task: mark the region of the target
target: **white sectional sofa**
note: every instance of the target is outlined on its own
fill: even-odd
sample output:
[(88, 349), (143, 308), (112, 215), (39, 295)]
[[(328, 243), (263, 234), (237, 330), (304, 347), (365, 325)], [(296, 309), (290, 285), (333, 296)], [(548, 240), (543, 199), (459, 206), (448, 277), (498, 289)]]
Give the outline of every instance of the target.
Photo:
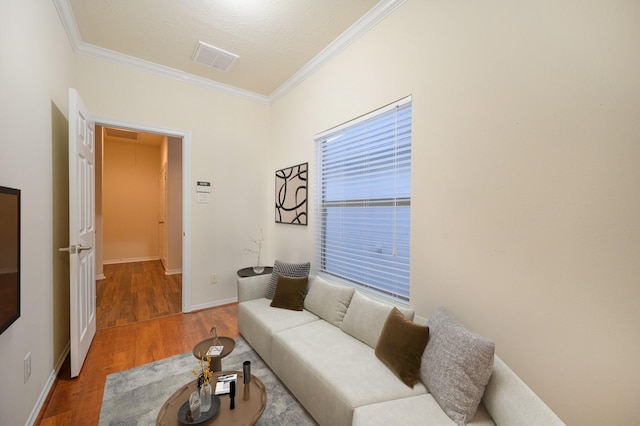
[[(428, 350), (424, 351), (420, 380), (412, 387), (405, 384), (374, 353), (383, 326), (392, 307), (368, 297), (350, 287), (332, 284), (319, 277), (310, 277), (308, 291), (302, 311), (270, 307), (271, 302), (265, 295), (271, 276), (263, 275), (238, 279), (238, 326), (241, 334), (271, 368), (320, 425), (332, 426), (345, 425), (367, 426), (376, 425), (537, 425), (552, 426), (565, 424), (494, 354), (491, 346), (492, 365), (489, 369), (490, 379), (485, 389), (482, 384), (482, 401), (471, 420), (444, 410), (425, 384), (424, 360)], [(401, 313), (413, 320), (412, 311), (404, 308)], [(427, 324), (427, 320), (415, 317), (416, 324)], [(427, 348), (436, 339), (432, 333)], [(439, 395), (440, 403), (447, 406)]]

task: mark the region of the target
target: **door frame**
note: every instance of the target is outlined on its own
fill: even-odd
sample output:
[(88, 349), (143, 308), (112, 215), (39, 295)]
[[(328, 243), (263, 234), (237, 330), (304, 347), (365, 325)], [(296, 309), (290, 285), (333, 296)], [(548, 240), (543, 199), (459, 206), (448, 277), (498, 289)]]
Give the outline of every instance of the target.
[(100, 125), (104, 127), (115, 127), (140, 132), (155, 133), (182, 139), (182, 313), (192, 312), (191, 299), (191, 207), (190, 199), (191, 193), (190, 189), (191, 177), (191, 132), (146, 125), (139, 123), (115, 119), (108, 117), (98, 116), (92, 115), (96, 126)]

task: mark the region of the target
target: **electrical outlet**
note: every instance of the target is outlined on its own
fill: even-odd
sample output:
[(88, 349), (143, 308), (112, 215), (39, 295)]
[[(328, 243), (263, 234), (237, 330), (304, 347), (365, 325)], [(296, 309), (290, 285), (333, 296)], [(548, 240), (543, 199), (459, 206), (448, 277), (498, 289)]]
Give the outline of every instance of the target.
[(25, 356), (24, 361), (24, 382), (26, 383), (29, 378), (31, 374), (31, 354), (30, 352)]
[(211, 273), (210, 276), (210, 284), (217, 284), (218, 280), (218, 278), (217, 273)]

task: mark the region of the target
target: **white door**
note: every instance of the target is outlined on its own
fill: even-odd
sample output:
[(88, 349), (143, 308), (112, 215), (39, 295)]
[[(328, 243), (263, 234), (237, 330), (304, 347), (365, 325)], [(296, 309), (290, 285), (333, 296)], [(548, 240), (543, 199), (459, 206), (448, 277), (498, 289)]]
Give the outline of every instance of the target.
[(95, 149), (94, 124), (90, 119), (88, 112), (76, 90), (69, 89), (69, 245), (68, 250), (70, 254), (70, 303), (71, 377), (78, 377), (96, 330), (95, 229)]

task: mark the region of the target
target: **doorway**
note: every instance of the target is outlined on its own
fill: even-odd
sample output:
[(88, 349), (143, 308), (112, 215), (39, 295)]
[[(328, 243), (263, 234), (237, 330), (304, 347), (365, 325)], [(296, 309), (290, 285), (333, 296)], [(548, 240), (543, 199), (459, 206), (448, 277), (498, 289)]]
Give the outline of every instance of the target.
[(96, 211), (97, 223), (96, 230), (100, 240), (98, 253), (96, 290), (97, 304), (97, 328), (100, 329), (175, 314), (181, 312), (182, 232), (181, 203), (182, 155), (182, 139), (161, 134), (97, 125), (96, 129), (98, 149), (102, 155), (96, 166)]
[[(162, 139), (161, 144), (165, 144), (155, 179), (149, 187), (155, 195), (155, 201), (159, 206), (161, 188), (164, 186), (168, 200), (162, 220), (159, 208), (153, 217), (156, 235), (164, 235), (167, 239), (165, 251), (162, 255), (162, 243), (159, 237), (145, 243), (156, 250), (145, 252), (139, 256), (129, 253), (119, 256), (110, 251), (105, 252), (103, 237), (103, 217), (97, 213), (106, 209), (102, 204), (103, 169), (96, 171), (96, 248), (98, 252), (97, 279), (104, 278), (104, 266), (102, 259), (112, 262), (115, 260), (123, 263), (150, 262), (150, 265), (141, 265), (135, 270), (153, 270), (157, 280), (164, 279), (171, 281), (175, 287), (176, 276), (180, 278), (178, 284), (181, 288), (180, 312), (190, 312), (191, 277), (190, 262), (191, 221), (189, 197), (189, 184), (191, 177), (190, 159), (191, 147), (191, 134), (187, 132), (173, 130), (123, 122), (116, 120), (97, 118), (95, 125), (103, 130), (96, 133), (96, 143), (98, 147), (99, 165), (103, 163), (104, 148), (103, 143), (104, 129), (116, 129), (110, 131), (112, 135), (125, 136), (129, 138), (129, 143), (133, 142), (134, 152), (133, 160), (142, 162), (143, 142), (144, 137), (138, 136), (135, 142), (131, 138), (132, 134), (153, 136)], [(159, 263), (160, 267), (154, 266), (153, 262)], [(158, 275), (158, 269), (162, 270), (162, 274)], [(162, 178), (168, 179), (163, 183)]]

